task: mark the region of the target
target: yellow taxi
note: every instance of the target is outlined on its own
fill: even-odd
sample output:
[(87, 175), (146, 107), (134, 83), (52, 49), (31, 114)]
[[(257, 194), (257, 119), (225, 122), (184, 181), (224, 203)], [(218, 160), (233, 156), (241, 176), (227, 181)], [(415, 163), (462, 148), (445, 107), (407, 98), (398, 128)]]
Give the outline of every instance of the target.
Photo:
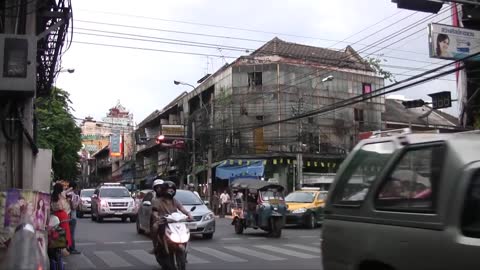
[(299, 190), (291, 193), (285, 197), (285, 201), (288, 206), (288, 210), (286, 218), (286, 225), (302, 225), (308, 228), (312, 229), (316, 227), (318, 223), (323, 222), (323, 210), (328, 191), (323, 191), (318, 188), (303, 188)]

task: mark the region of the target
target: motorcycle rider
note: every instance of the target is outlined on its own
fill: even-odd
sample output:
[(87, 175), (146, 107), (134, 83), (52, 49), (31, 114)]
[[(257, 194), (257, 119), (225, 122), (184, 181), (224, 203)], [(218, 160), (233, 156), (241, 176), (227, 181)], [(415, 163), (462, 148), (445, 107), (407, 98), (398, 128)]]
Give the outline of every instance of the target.
[(190, 212), (186, 210), (180, 202), (174, 198), (176, 191), (176, 185), (171, 181), (164, 181), (161, 179), (156, 179), (153, 184), (153, 189), (156, 195), (152, 200), (152, 210), (153, 222), (151, 236), (152, 236), (153, 248), (154, 249), (150, 251), (151, 255), (155, 253), (155, 249), (158, 240), (157, 233), (160, 234), (160, 239), (162, 239), (164, 235), (166, 226), (166, 221), (165, 216), (173, 213), (179, 211), (188, 216), (188, 220), (194, 220)]

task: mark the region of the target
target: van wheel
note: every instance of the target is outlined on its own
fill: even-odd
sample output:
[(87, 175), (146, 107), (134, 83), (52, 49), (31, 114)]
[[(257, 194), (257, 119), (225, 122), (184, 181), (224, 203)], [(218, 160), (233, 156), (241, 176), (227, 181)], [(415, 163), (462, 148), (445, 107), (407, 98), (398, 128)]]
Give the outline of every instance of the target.
[(76, 213), (77, 218), (83, 218), (84, 214), (82, 211), (77, 211), (77, 215)]
[(314, 229), (316, 227), (317, 223), (316, 217), (315, 217), (314, 213), (312, 213), (307, 217), (306, 222), (306, 224), (305, 224), (308, 229)]
[(102, 223), (103, 221), (103, 217), (98, 216), (96, 219), (98, 223)]

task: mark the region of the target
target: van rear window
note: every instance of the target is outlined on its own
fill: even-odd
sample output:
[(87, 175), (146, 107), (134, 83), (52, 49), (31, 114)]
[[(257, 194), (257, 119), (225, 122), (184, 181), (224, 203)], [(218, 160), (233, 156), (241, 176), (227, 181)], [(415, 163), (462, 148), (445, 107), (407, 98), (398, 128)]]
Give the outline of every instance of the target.
[(345, 205), (346, 206), (359, 206), (364, 200), (369, 190), (372, 183), (391, 157), (396, 148), (393, 142), (388, 141), (387, 142), (383, 142), (368, 144), (364, 145), (360, 150), (356, 152), (352, 160), (350, 161), (341, 177), (336, 193), (334, 196), (334, 204), (337, 206)]

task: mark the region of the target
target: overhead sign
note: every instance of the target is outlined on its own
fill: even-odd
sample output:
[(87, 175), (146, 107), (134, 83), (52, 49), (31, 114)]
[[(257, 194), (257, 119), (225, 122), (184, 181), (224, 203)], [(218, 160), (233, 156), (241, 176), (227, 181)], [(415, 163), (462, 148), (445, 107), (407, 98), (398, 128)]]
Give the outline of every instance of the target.
[[(479, 52), (480, 52), (480, 31), (446, 25), (433, 23), (429, 25), (429, 49), (431, 58), (435, 58), (451, 60), (457, 60)], [(480, 56), (475, 56), (468, 60), (480, 61)]]
[(161, 128), (161, 134), (165, 136), (184, 137), (185, 135), (185, 129), (184, 125), (162, 125)]

